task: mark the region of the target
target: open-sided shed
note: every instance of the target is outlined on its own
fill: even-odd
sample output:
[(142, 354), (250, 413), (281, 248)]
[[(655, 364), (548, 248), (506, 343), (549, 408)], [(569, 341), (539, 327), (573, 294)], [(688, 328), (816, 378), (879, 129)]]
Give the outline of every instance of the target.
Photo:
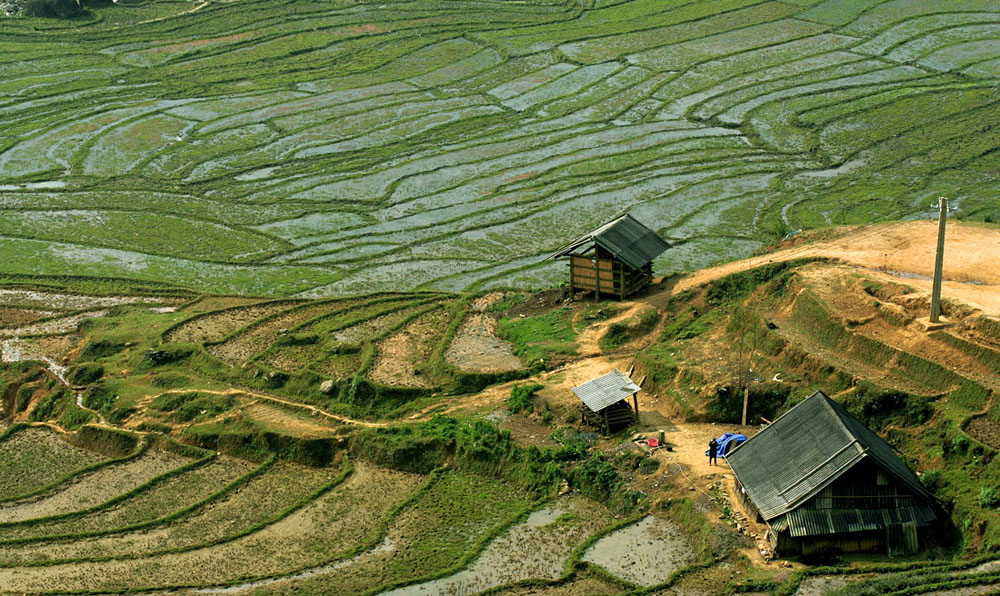
[(570, 264), (570, 291), (590, 290), (595, 292), (595, 297), (605, 294), (622, 299), (645, 288), (652, 281), (652, 260), (666, 250), (670, 246), (654, 232), (629, 215), (625, 214), (576, 239), (548, 258), (552, 259), (569, 256)]
[(916, 551), (918, 529), (927, 526), (936, 519), (935, 499), (887, 443), (853, 416), (842, 406), (821, 392), (815, 392), (727, 456), (745, 505), (769, 525), (768, 538), (777, 553), (806, 554), (820, 550), (855, 551), (888, 550), (889, 554)]
[[(638, 409), (637, 394), (642, 388), (623, 373), (616, 369), (610, 373), (573, 388), (573, 392), (581, 401), (581, 421), (600, 428), (610, 433), (612, 429), (625, 427), (638, 422)], [(628, 401), (628, 397), (632, 397), (632, 405)]]

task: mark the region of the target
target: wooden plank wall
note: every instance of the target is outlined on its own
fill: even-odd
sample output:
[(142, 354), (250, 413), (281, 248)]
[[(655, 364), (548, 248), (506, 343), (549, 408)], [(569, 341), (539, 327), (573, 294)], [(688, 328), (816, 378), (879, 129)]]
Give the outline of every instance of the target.
[(619, 292), (615, 279), (617, 273), (614, 261), (603, 259), (593, 260), (587, 257), (571, 255), (570, 260), (572, 283), (575, 289), (593, 290), (598, 289), (602, 292), (615, 293)]

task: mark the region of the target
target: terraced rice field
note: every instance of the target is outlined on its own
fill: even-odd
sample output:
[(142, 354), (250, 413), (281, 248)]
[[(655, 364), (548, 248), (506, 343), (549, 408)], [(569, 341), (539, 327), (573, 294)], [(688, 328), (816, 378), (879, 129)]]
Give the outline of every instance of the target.
[[(39, 500), (0, 503), (0, 593), (116, 592), (141, 588), (151, 593), (343, 593), (398, 588), (402, 594), (446, 591), (463, 595), (527, 579), (555, 581), (566, 572), (574, 548), (619, 523), (606, 507), (580, 496), (565, 496), (540, 506), (504, 479), (440, 469), (429, 476), (395, 471), (340, 457), (326, 466), (306, 466), (281, 459), (253, 463), (208, 451), (189, 449), (183, 457), (165, 442), (155, 442), (139, 455), (69, 478)], [(47, 429), (28, 427), (0, 439), (0, 450), (22, 447), (17, 435), (47, 446), (48, 452), (36, 455), (48, 464), (63, 459), (73, 463), (63, 437), (44, 435)]]
[[(496, 315), (485, 312), (475, 304), (464, 304), (453, 295), (430, 293), (371, 295), (363, 298), (324, 300), (307, 302), (283, 300), (233, 306), (223, 302), (218, 309), (205, 311), (201, 300), (179, 313), (187, 316), (162, 332), (163, 341), (174, 344), (197, 343), (222, 363), (241, 370), (255, 365), (292, 375), (312, 374), (346, 382), (358, 374), (378, 386), (429, 390), (441, 386), (453, 372), (485, 373), (518, 371), (524, 368), (510, 346), (496, 335)], [(488, 356), (487, 352), (506, 355), (502, 369), (485, 369), (476, 362)], [(481, 327), (473, 328), (464, 322), (468, 320), (481, 321)], [(263, 414), (267, 404), (256, 404), (255, 411)], [(456, 354), (467, 356), (473, 357), (452, 358)], [(251, 408), (244, 408), (244, 413), (251, 414)]]
[[(792, 230), (829, 224), (927, 216), (931, 199), (950, 195), (964, 218), (996, 215), (997, 81), (1000, 74), (1000, 3), (993, 1), (844, 0), (680, 2), (418, 1), (391, 3), (221, 2), (205, 4), (178, 1), (94, 6), (74, 22), (11, 17), (0, 20), (0, 210), (0, 272), (161, 279), (209, 292), (325, 296), (420, 288), (452, 290), (549, 285), (564, 277), (564, 265), (538, 260), (581, 232), (627, 209), (665, 235), (686, 242), (654, 263), (660, 274), (742, 255)], [(21, 325), (38, 314), (17, 313)]]

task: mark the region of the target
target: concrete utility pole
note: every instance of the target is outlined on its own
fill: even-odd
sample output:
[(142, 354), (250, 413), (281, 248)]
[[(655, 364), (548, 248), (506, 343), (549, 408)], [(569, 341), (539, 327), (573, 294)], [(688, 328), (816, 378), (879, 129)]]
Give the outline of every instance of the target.
[(747, 424), (747, 415), (748, 405), (749, 387), (744, 388), (743, 405), (741, 425), (746, 426)]
[(943, 269), (943, 260), (948, 201), (947, 197), (939, 197), (939, 224), (936, 256), (932, 290), (930, 321), (932, 323), (939, 323), (941, 311), (940, 303)]

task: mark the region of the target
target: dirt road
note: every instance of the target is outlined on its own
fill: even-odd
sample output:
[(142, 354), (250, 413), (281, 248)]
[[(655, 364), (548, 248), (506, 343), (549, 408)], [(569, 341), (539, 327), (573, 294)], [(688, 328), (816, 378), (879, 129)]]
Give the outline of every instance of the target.
[[(898, 222), (842, 229), (832, 238), (792, 246), (769, 254), (736, 261), (698, 271), (642, 299), (646, 303), (663, 309), (671, 295), (725, 276), (771, 263), (813, 257), (834, 258), (900, 279), (920, 290), (930, 292), (935, 259), (937, 221)], [(952, 222), (947, 225), (944, 273), (943, 297), (969, 303), (991, 316), (1000, 316), (1000, 227), (974, 223)]]

